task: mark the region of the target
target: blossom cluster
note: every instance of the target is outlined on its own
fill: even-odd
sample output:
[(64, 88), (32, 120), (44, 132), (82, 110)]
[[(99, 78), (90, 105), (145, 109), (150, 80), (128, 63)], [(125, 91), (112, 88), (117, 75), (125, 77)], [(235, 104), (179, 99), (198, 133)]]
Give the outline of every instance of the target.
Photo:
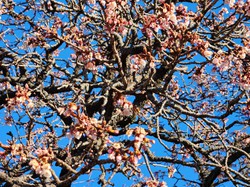
[(99, 120), (93, 117), (88, 117), (88, 116), (83, 113), (85, 112), (80, 111), (80, 107), (75, 103), (71, 102), (70, 101), (66, 107), (60, 107), (58, 110), (59, 114), (63, 114), (65, 116), (69, 116), (73, 117), (76, 121), (76, 123), (72, 125), (69, 132), (67, 133), (70, 138), (72, 136), (79, 140), (82, 136), (86, 136), (89, 138), (93, 140), (100, 136), (104, 135), (106, 132), (111, 133), (117, 134), (119, 130), (112, 129), (114, 128), (108, 125), (107, 125), (105, 121)]
[(106, 1), (101, 1), (103, 6), (106, 5), (105, 11), (106, 19), (105, 18), (106, 24), (106, 29), (110, 32), (114, 32), (114, 31), (118, 32), (122, 35), (124, 36), (127, 32), (128, 29), (126, 28), (130, 25), (132, 25), (132, 23), (131, 21), (127, 21), (126, 19), (121, 17), (118, 12), (119, 5), (120, 6), (124, 7), (127, 3), (127, 1), (125, 0), (108, 0)]
[(139, 127), (135, 127), (137, 128), (127, 130), (126, 134), (129, 136), (134, 135), (135, 139), (134, 137), (134, 148), (135, 152), (139, 152), (141, 146), (151, 147), (151, 143), (155, 143), (154, 140), (151, 140), (146, 137), (147, 133), (148, 134), (145, 130), (146, 129)]
[(83, 135), (85, 135), (90, 138), (94, 140), (95, 139), (96, 139), (103, 129), (102, 130), (102, 126), (100, 122), (94, 118), (91, 118), (85, 115), (86, 114), (81, 114), (77, 116), (77, 118), (78, 122), (71, 127), (69, 134), (70, 135), (74, 136), (76, 139), (80, 139)]
[(35, 159), (30, 160), (29, 164), (34, 171), (41, 176), (47, 179), (51, 177), (52, 176), (51, 171), (51, 167), (50, 162), (53, 158), (54, 156), (53, 152), (51, 148), (45, 149), (47, 148), (43, 149), (40, 148), (35, 151), (37, 152), (35, 152), (38, 158), (33, 158)]
[(145, 185), (148, 187), (167, 187), (167, 184), (164, 182), (160, 182), (156, 180), (151, 180), (153, 179), (149, 180), (146, 180)]
[(26, 160), (26, 154), (24, 152), (24, 145), (20, 144), (12, 144), (10, 148), (11, 150), (11, 155), (14, 156), (21, 156), (19, 157), (23, 160)]
[(18, 144), (11, 142), (8, 143), (11, 145), (5, 145), (0, 142), (0, 147), (5, 150), (3, 151), (1, 151), (0, 154), (1, 158), (7, 159), (6, 158), (6, 156), (10, 153), (12, 158), (15, 160), (16, 160), (18, 156), (19, 157), (19, 161), (25, 161), (27, 159), (27, 155), (25, 153), (25, 148), (23, 144)]
[(132, 185), (132, 187), (142, 186), (153, 187), (167, 187), (167, 186), (166, 182), (161, 182), (157, 180), (149, 179), (151, 178), (146, 178), (143, 182), (139, 182), (139, 184)]
[(250, 116), (250, 100), (249, 98), (246, 102), (246, 106), (242, 108), (242, 111), (244, 115), (249, 116)]
[(16, 87), (16, 92), (15, 97), (11, 98), (7, 98), (8, 103), (8, 107), (10, 110), (14, 108), (16, 106), (24, 105), (30, 108), (33, 107), (33, 103), (31, 99), (30, 98), (31, 92), (29, 91), (29, 87), (26, 83), (25, 87), (22, 87), (18, 85)]
[(48, 148), (43, 149), (39, 148), (35, 151), (37, 158), (35, 158), (29, 154), (27, 154), (27, 147), (26, 147), (22, 144), (10, 143), (10, 145), (5, 145), (1, 143), (0, 142), (0, 147), (4, 149), (6, 151), (0, 152), (1, 157), (5, 159), (6, 159), (6, 156), (10, 154), (12, 159), (17, 160), (15, 159), (19, 158), (17, 162), (29, 160), (30, 156), (33, 158), (29, 161), (29, 164), (31, 167), (36, 173), (37, 174), (45, 178), (46, 179), (50, 178), (52, 176), (51, 171), (51, 167), (50, 163), (54, 156), (54, 155), (51, 148), (46, 149)]
[(147, 36), (152, 37), (153, 35), (153, 31), (158, 33), (159, 29), (165, 30), (169, 30), (170, 27), (171, 29), (170, 25), (177, 25), (178, 22), (175, 13), (175, 6), (172, 2), (171, 4), (164, 3), (162, 7), (162, 9), (161, 14), (157, 15), (153, 14), (147, 15), (144, 16), (144, 22), (143, 26), (142, 31), (143, 32), (147, 34)]
[(142, 71), (145, 67), (147, 63), (145, 59), (141, 57), (143, 56), (139, 55), (134, 55), (132, 56), (131, 57), (130, 72), (133, 73), (133, 72), (137, 73)]
[(132, 116), (134, 111), (134, 108), (133, 104), (129, 101), (128, 101), (126, 97), (122, 95), (117, 95), (114, 100), (115, 100), (114, 103), (114, 105), (117, 109), (117, 113), (119, 113), (124, 116)]
[[(126, 147), (120, 142), (118, 142), (112, 143), (108, 150), (109, 156), (110, 159), (114, 160), (119, 163), (119, 162), (124, 161), (128, 161), (134, 164), (135, 165), (137, 165), (139, 160), (142, 156), (141, 149), (142, 147), (142, 149), (146, 147), (151, 147), (151, 143), (154, 143), (154, 141), (149, 139), (146, 137), (147, 133), (143, 128), (139, 127), (138, 127), (134, 129), (130, 129), (125, 133), (129, 136), (134, 135), (134, 140)], [(130, 147), (134, 148), (133, 149), (133, 151), (130, 150)]]
[(224, 3), (229, 5), (230, 8), (235, 8), (238, 13), (244, 13), (248, 16), (250, 16), (250, 1), (248, 0), (245, 2), (242, 0), (238, 0), (237, 2), (234, 0), (224, 0)]
[(108, 150), (109, 158), (113, 160), (114, 160), (119, 163), (120, 162), (125, 158), (126, 158), (126, 157), (123, 152), (122, 149), (122, 144), (118, 142), (114, 142), (116, 143), (113, 143), (111, 147)]

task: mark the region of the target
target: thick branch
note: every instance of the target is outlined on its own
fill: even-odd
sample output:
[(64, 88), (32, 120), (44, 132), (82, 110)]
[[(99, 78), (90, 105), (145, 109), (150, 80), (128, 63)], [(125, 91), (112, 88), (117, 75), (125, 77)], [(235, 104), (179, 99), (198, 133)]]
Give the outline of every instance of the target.
[[(221, 172), (221, 168), (217, 167), (211, 171), (209, 175), (205, 178), (202, 184), (202, 187), (208, 187), (212, 186), (213, 183)], [(239, 151), (234, 153), (231, 156), (230, 155), (226, 164), (227, 165), (229, 166), (236, 161), (241, 157), (245, 154), (244, 153)], [(242, 150), (246, 152), (249, 153), (250, 153), (250, 146), (247, 147)], [(223, 166), (226, 160), (225, 159), (222, 162), (222, 164)]]

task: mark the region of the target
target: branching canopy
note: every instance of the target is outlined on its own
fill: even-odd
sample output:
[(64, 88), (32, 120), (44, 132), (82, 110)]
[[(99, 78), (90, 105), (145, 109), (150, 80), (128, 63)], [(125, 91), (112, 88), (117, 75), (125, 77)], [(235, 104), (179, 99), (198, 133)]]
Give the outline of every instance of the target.
[(12, 186), (31, 187), (44, 186), (71, 187), (82, 181), (81, 185), (104, 186), (121, 185), (117, 179), (125, 178), (130, 186), (162, 187), (167, 186), (199, 186), (203, 187), (218, 186), (250, 186), (250, 131), (249, 127), (250, 105), (249, 91), (250, 87), (250, 0), (244, 0), (178, 0), (61, 0), (0, 0), (0, 110), (2, 134), (0, 141), (0, 185), (7, 187)]

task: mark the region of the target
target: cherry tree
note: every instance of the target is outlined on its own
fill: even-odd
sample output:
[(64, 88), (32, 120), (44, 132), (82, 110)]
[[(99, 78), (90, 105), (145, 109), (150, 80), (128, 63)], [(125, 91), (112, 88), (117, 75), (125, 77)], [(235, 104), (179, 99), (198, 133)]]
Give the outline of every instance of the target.
[(81, 186), (122, 186), (117, 179), (127, 181), (127, 186), (165, 187), (170, 186), (249, 186), (250, 182), (250, 92), (250, 0), (244, 0), (81, 0), (0, 0), (0, 113), (1, 117), (0, 162), (0, 185), (6, 187), (56, 186), (60, 187)]

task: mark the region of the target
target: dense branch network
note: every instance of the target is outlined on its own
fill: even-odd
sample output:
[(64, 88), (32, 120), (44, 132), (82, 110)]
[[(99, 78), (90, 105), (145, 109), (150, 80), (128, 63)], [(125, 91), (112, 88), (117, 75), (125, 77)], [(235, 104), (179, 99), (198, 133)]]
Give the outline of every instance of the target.
[[(208, 187), (226, 184), (237, 186), (248, 186), (250, 182), (249, 172), (250, 156), (250, 145), (249, 126), (250, 104), (249, 92), (250, 86), (250, 32), (249, 28), (250, 8), (250, 0), (201, 1), (183, 0), (178, 1), (164, 0), (144, 0), (140, 1), (128, 0), (74, 0), (58, 1), (54, 0), (38, 1), (28, 0), (22, 1), (0, 0), (0, 7), (0, 115), (4, 116), (0, 124), (11, 129), (6, 133), (7, 141), (0, 140), (0, 184), (5, 187), (12, 186), (70, 186), (82, 176), (87, 184), (93, 174), (97, 179), (94, 183), (103, 186), (115, 185), (115, 178), (121, 174), (128, 180), (133, 179), (131, 186), (167, 186), (168, 181), (177, 186), (183, 185)], [(187, 171), (194, 172), (194, 179), (186, 176)]]

